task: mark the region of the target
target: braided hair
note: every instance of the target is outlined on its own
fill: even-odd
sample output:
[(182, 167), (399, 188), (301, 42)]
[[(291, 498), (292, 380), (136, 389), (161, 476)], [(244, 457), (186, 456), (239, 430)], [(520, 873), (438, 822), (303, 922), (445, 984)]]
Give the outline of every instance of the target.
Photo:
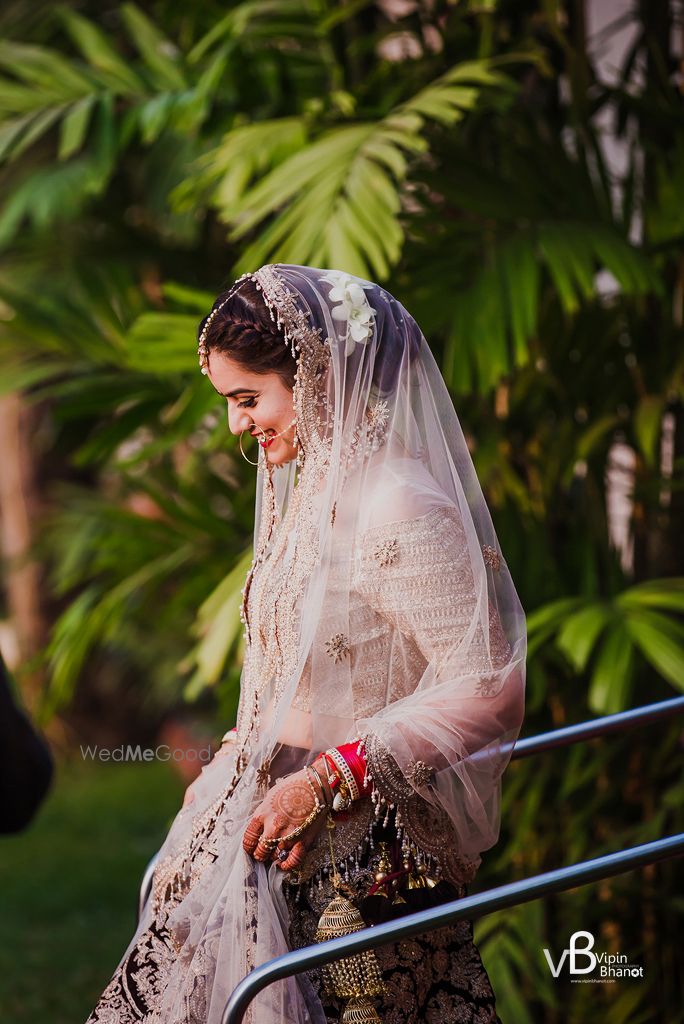
[[(211, 311), (225, 303), (212, 319), (205, 340), (206, 350), (224, 353), (241, 366), (256, 374), (276, 373), (287, 388), (293, 389), (297, 364), (283, 333), (272, 319), (261, 293), (251, 279), (247, 278), (237, 288), (229, 300), (225, 301), (227, 291), (218, 296)], [(198, 341), (211, 312), (198, 325)]]

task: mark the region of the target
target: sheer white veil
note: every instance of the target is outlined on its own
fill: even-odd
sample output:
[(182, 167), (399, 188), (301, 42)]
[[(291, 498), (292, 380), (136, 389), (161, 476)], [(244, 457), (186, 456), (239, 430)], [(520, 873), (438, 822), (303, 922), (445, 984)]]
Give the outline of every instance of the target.
[[(246, 580), (242, 610), (246, 642), (236, 740), (229, 756), (216, 756), (196, 784), (196, 801), (179, 813), (162, 850), (161, 882), (177, 879), (160, 937), (150, 906), (137, 933), (176, 951), (168, 960), (159, 1021), (218, 1024), (230, 991), (253, 967), (289, 949), (283, 872), (253, 861), (242, 852), (241, 835), (275, 771), (279, 752), (287, 751), (289, 771), (297, 770), (328, 746), (363, 737), (378, 790), (400, 809), (414, 838), (429, 845), (431, 832), (448, 836), (448, 857), (473, 870), (498, 836), (500, 780), (522, 721), (526, 646), (525, 620), (452, 401), (433, 356), (413, 316), (381, 286), (337, 271), (275, 263), (243, 277), (254, 281), (299, 365), (293, 394), (300, 454), (297, 461), (275, 469), (260, 449), (255, 515), (254, 562)], [(326, 1022), (321, 1007), (304, 976), (272, 986), (257, 999), (250, 1013), (257, 1024)], [(359, 693), (359, 673), (379, 643), (371, 629), (360, 643), (364, 606), (396, 629), (385, 663)]]

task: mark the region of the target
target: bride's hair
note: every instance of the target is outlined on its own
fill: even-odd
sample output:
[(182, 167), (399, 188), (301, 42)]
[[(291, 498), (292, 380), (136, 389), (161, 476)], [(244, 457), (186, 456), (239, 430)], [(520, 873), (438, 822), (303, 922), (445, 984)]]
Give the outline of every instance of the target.
[[(258, 374), (276, 373), (287, 388), (293, 389), (297, 365), (283, 334), (271, 317), (267, 306), (252, 279), (246, 279), (235, 290), (231, 297), (216, 314), (211, 323), (205, 341), (207, 350), (223, 353), (251, 372)], [(217, 297), (211, 310), (224, 303), (227, 291)], [(200, 322), (197, 333), (198, 339), (211, 313)]]

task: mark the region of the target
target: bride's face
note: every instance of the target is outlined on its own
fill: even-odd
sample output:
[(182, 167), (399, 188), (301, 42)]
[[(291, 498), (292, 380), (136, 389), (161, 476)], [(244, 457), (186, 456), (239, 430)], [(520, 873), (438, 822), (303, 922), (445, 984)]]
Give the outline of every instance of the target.
[(296, 458), (297, 451), (292, 442), (297, 428), (292, 423), (295, 416), (292, 390), (287, 387), (276, 373), (258, 374), (251, 372), (233, 360), (226, 353), (209, 351), (208, 376), (215, 389), (227, 400), (229, 428), (233, 434), (238, 435), (245, 431), (257, 436), (266, 435), (265, 442), (258, 441), (265, 450), (269, 464), (282, 465)]

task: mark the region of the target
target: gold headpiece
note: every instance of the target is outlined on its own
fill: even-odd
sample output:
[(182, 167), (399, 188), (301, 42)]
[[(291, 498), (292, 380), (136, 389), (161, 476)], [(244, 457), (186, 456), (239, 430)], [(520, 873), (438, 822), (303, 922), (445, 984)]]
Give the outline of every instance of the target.
[(199, 363), (201, 371), (204, 375), (208, 375), (208, 350), (206, 344), (206, 340), (209, 329), (215, 317), (223, 307), (232, 297), (238, 285), (247, 278), (253, 277), (253, 274), (244, 274), (238, 279), (234, 283), (224, 301), (214, 308), (208, 316), (200, 335), (198, 345), (198, 351)]

